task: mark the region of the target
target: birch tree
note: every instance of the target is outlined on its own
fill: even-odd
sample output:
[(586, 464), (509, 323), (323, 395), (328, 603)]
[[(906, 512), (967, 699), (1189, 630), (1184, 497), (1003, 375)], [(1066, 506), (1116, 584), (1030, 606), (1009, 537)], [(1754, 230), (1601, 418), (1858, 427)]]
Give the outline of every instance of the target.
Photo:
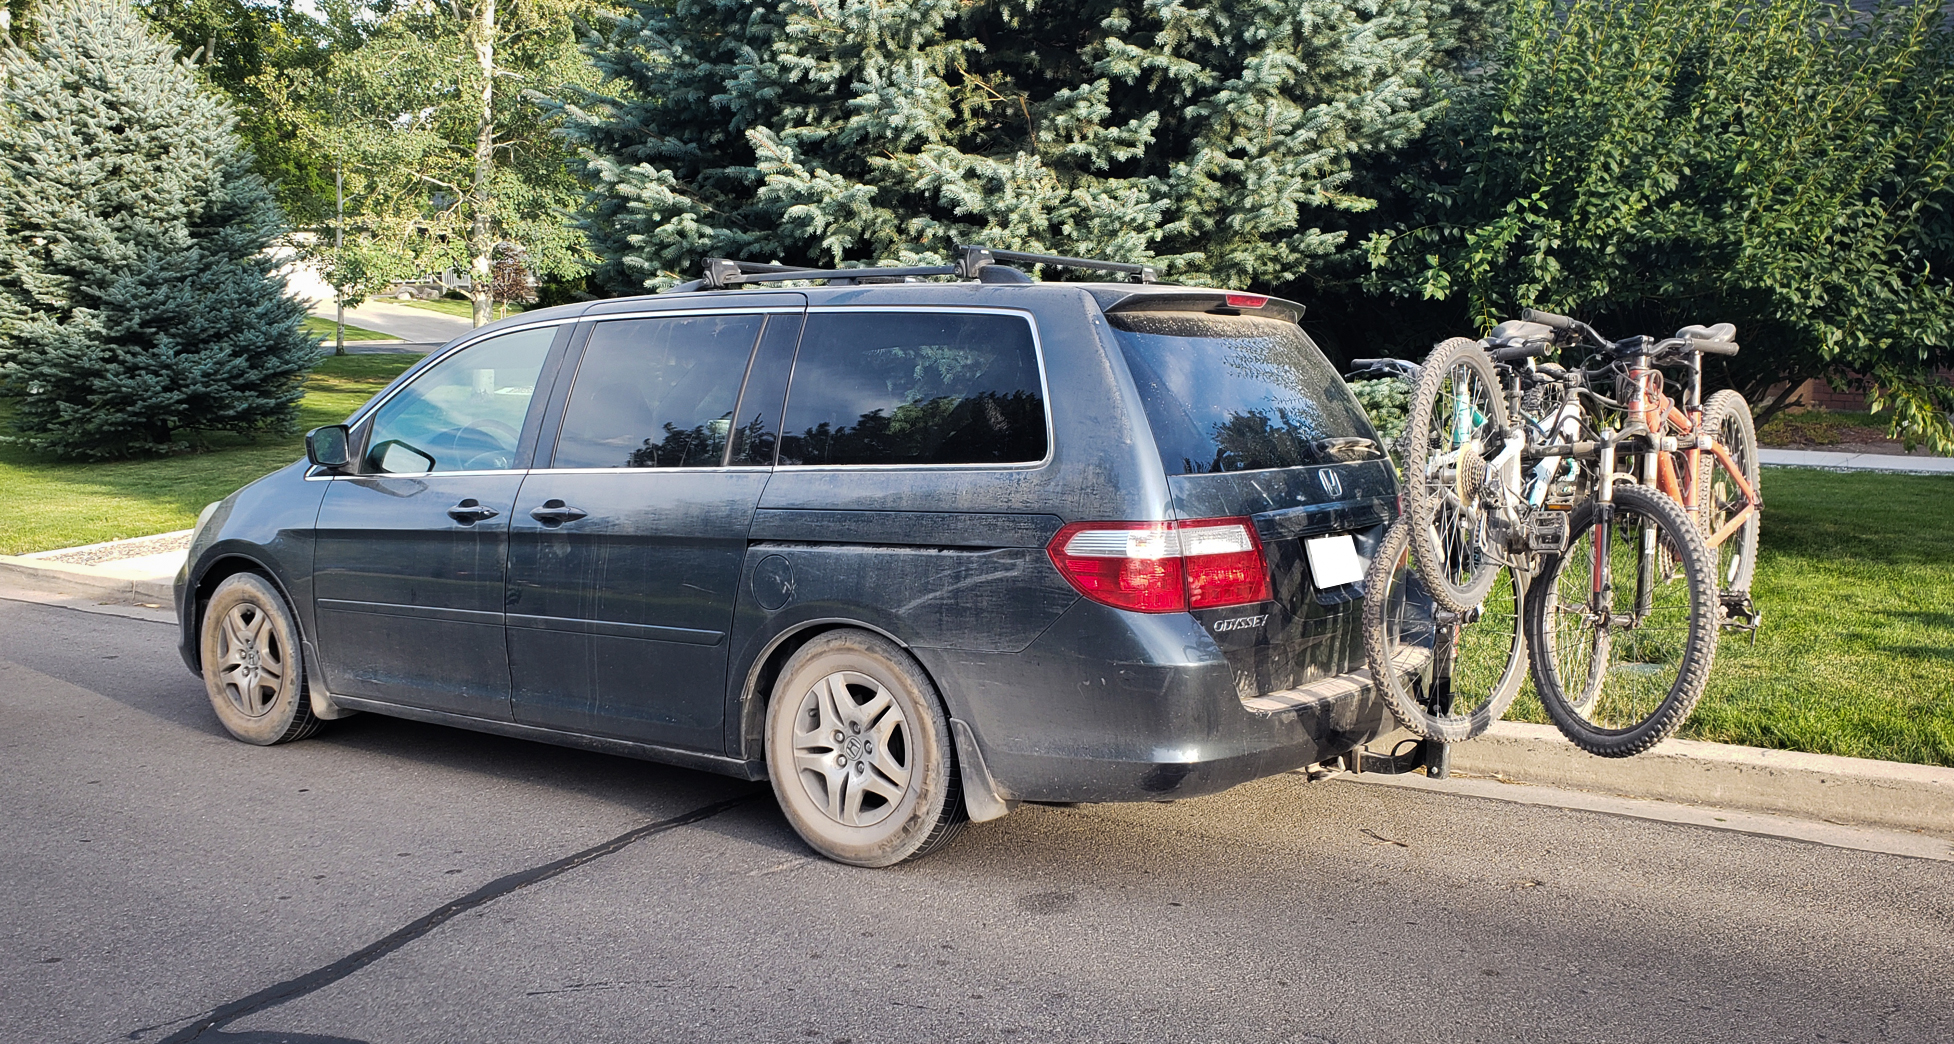
[(498, 243), (518, 244), (541, 276), (570, 277), (585, 271), (588, 248), (564, 215), (581, 198), (576, 181), (566, 168), (567, 148), (547, 130), (536, 107), (521, 98), (524, 90), (590, 82), (593, 75), (574, 45), (572, 16), (578, 9), (559, 0), (419, 0), (378, 21), (362, 46), (339, 58), (311, 89), (316, 116), (306, 131), (339, 164), (346, 199), (342, 231), (358, 250), (384, 246), (421, 269), (467, 271), (474, 323), (481, 326), (493, 318), (493, 256)]

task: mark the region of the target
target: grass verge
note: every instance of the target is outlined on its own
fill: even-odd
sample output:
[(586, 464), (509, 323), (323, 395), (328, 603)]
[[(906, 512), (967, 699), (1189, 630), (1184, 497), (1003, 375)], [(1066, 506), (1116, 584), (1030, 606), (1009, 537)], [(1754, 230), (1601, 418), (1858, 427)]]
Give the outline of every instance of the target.
[[(1762, 476), (1766, 507), (1753, 595), (1766, 617), (1754, 647), (1740, 631), (1724, 634), (1707, 693), (1682, 733), (1692, 739), (1954, 767), (1954, 532), (1945, 507), (1954, 501), (1954, 477), (1770, 468)], [(1535, 722), (1547, 721), (1529, 686), (1508, 717)]]
[[(395, 304), (472, 320), (473, 314), (473, 306), (471, 301), (441, 298), (433, 300), (400, 300), (382, 299)], [(506, 307), (508, 315), (517, 314), (525, 310), (521, 304), (509, 303)], [(505, 305), (498, 303), (492, 313), (493, 318), (503, 318)]]
[(19, 554), (189, 528), (204, 505), (302, 456), (302, 431), (340, 421), (421, 356), (409, 354), (326, 357), (308, 378), (295, 434), (248, 440), (230, 435), (212, 435), (208, 450), (171, 457), (106, 463), (60, 461), (29, 452), (18, 446), (0, 443), (0, 538), (0, 554)]
[[(336, 335), (336, 325), (334, 321), (309, 315), (304, 322), (304, 332), (324, 338), (328, 347), (334, 342)], [(360, 340), (395, 341), (403, 340), (397, 336), (347, 324), (344, 328), (347, 341)]]

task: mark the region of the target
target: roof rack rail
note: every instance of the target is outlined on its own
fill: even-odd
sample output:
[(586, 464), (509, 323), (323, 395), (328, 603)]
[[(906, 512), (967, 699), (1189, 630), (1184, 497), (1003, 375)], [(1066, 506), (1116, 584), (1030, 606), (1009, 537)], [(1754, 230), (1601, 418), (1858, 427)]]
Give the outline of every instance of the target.
[(821, 269), (714, 258), (706, 258), (701, 280), (672, 288), (677, 291), (726, 289), (747, 284), (801, 280), (834, 282), (891, 281), (933, 276), (953, 276), (961, 280), (987, 280), (982, 270), (1005, 261), (1107, 271), (1136, 275), (1141, 283), (1155, 283), (1158, 278), (1155, 268), (1147, 265), (998, 250), (977, 246), (957, 246), (958, 260), (955, 265)]

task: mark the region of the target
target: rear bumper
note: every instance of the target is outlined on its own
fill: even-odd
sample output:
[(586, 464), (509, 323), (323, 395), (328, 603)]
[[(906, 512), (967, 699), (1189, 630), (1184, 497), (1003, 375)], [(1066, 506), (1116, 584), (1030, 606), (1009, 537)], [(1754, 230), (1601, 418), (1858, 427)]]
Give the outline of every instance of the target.
[(1395, 727), (1389, 712), (1361, 670), (1287, 700), (1243, 702), (1233, 672), (1207, 633), (1191, 616), (1130, 614), (1082, 600), (1027, 649), (1017, 654), (977, 654), (941, 650), (915, 649), (942, 688), (954, 715), (969, 724), (1000, 794), (1006, 800), (1120, 802), (1200, 796), (1342, 755)]

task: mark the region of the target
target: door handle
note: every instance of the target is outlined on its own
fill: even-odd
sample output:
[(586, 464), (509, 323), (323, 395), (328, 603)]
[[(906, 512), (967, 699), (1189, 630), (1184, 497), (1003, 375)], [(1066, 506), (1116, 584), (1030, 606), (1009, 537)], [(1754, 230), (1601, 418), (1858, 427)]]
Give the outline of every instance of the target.
[(475, 498), (465, 498), (446, 512), (450, 517), (465, 525), (469, 525), (495, 517), (500, 513), (494, 509), (483, 505)]
[(546, 526), (557, 526), (586, 517), (586, 512), (567, 505), (561, 499), (550, 499), (529, 512), (530, 516)]

